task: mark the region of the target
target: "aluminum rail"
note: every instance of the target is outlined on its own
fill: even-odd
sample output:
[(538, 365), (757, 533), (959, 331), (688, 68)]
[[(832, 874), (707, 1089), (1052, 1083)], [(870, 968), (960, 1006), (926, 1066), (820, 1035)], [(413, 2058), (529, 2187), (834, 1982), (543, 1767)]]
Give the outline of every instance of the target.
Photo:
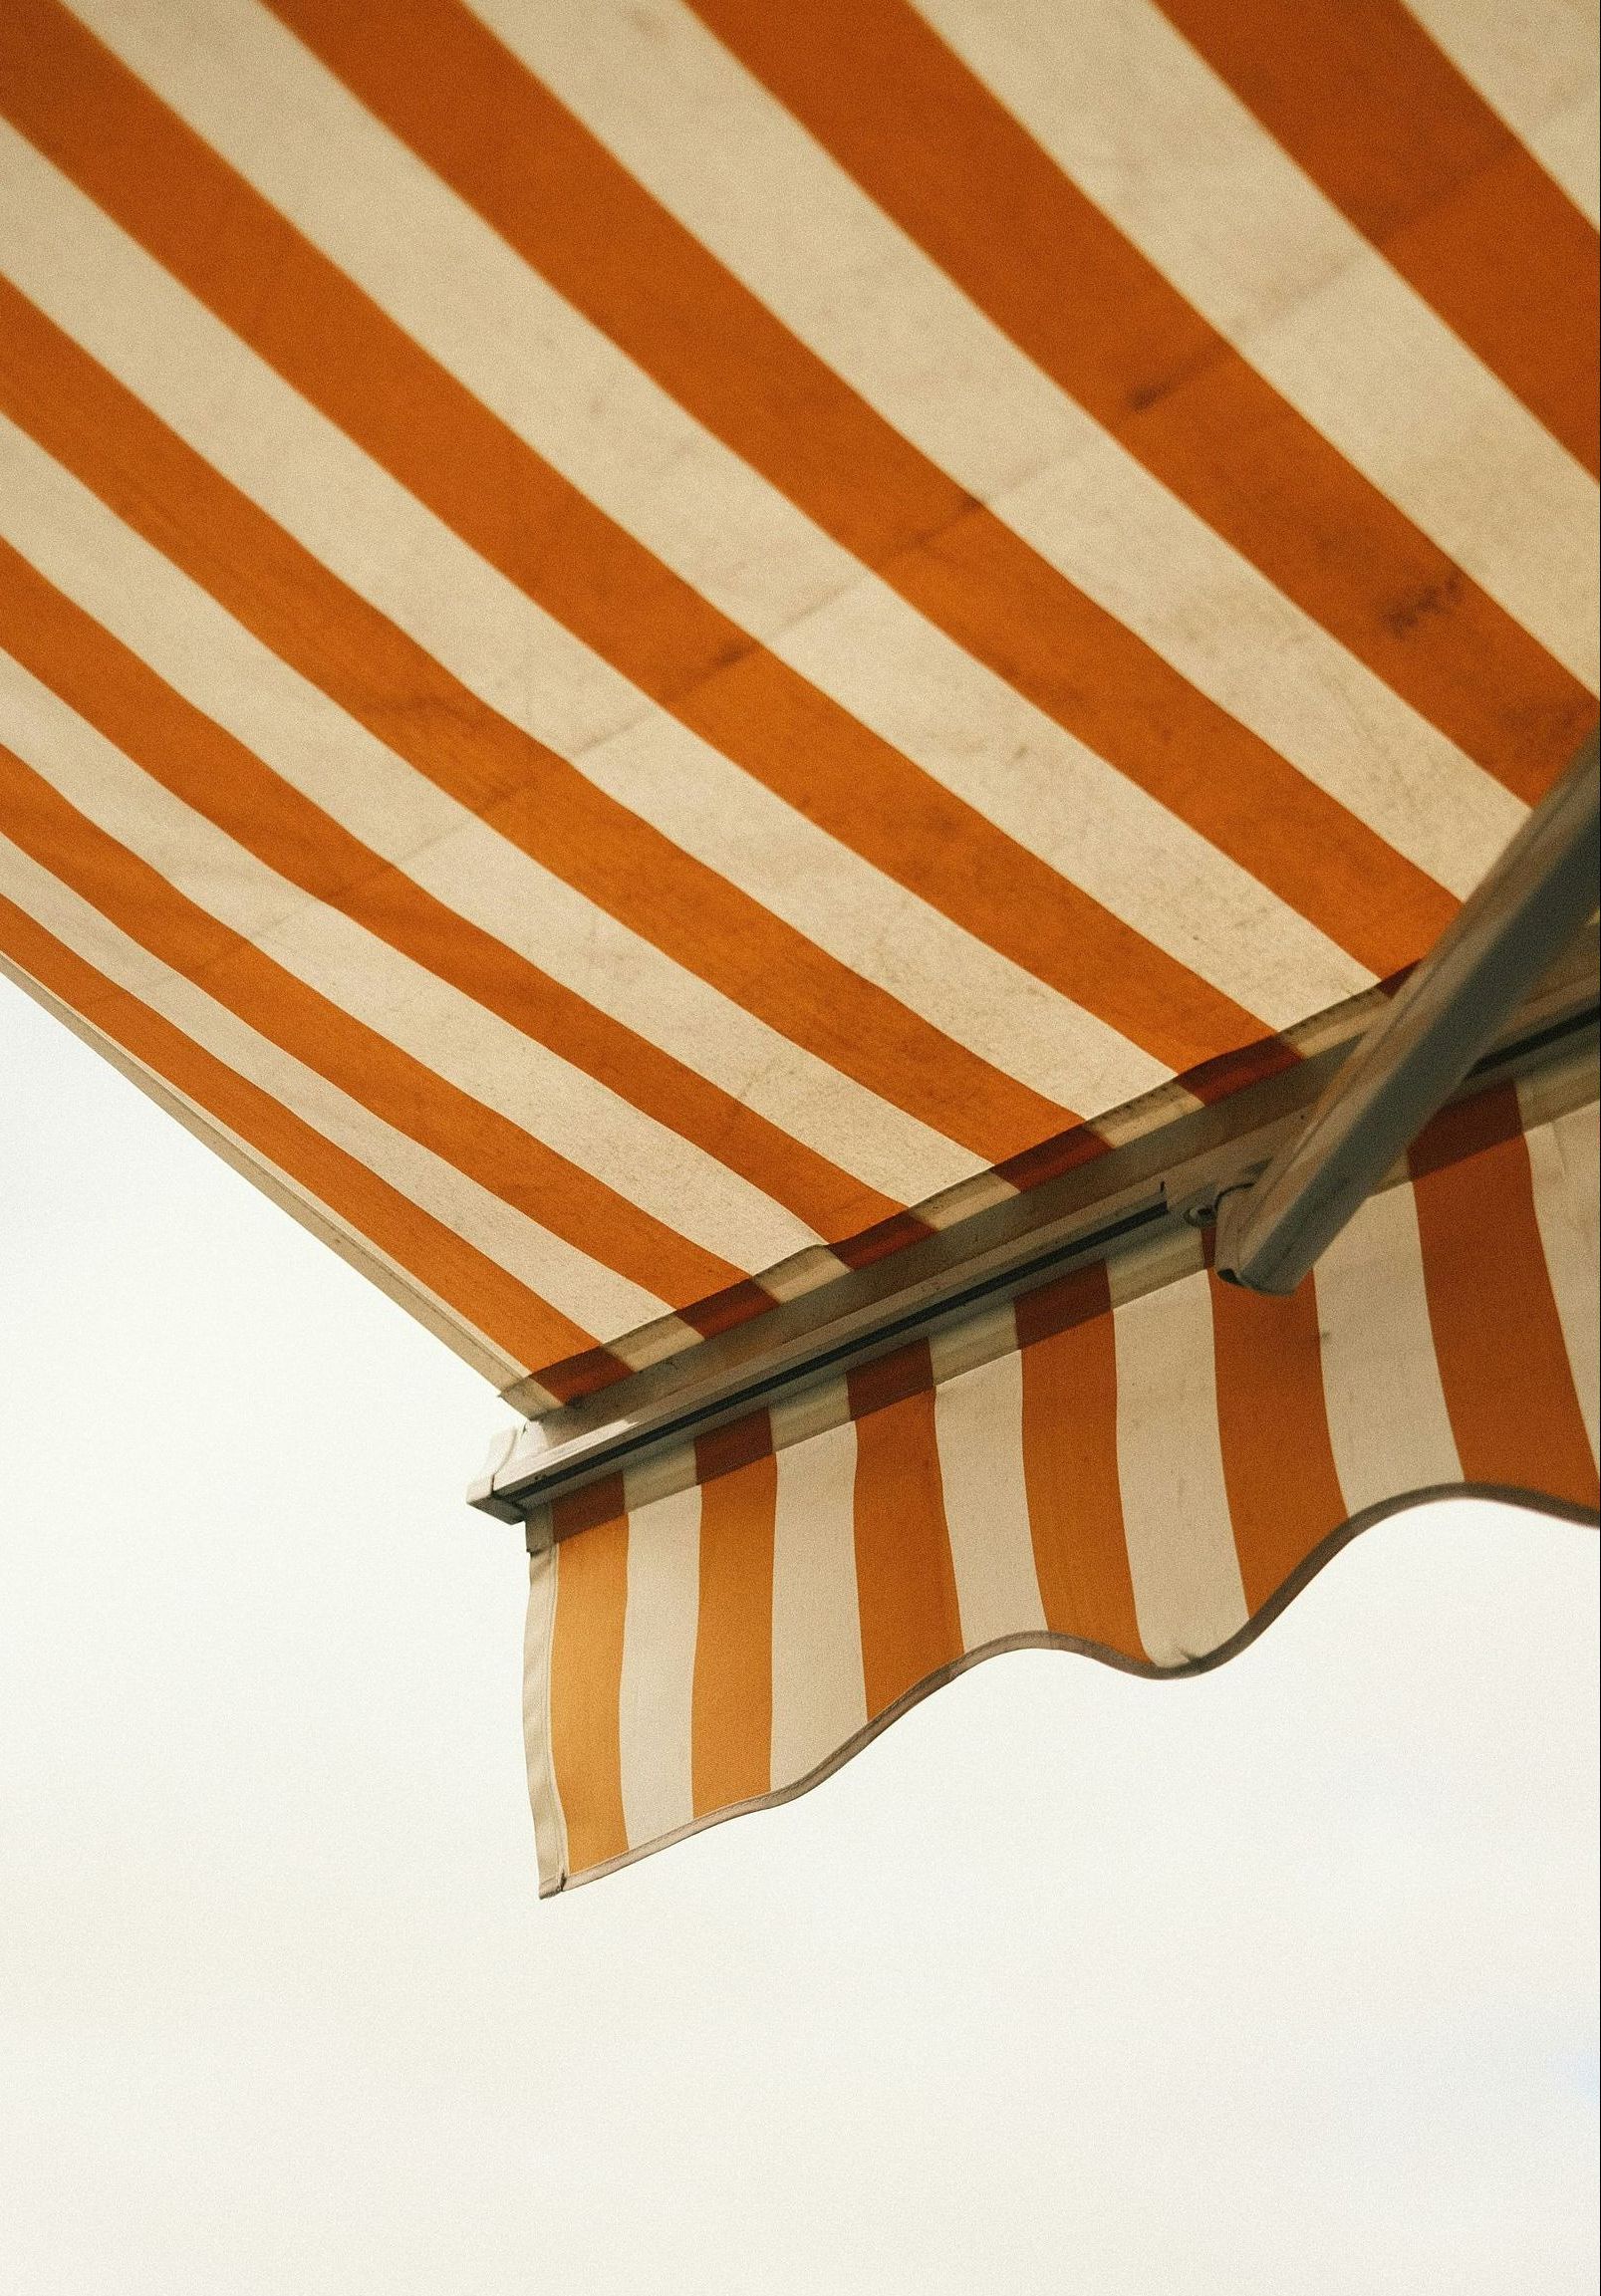
[(1299, 1131), (1253, 1182), (1228, 1192), (1218, 1203), (1215, 1264), (1218, 1274), (1259, 1293), (1290, 1294), (1487, 1048), (1531, 985), (1595, 912), (1601, 893), (1598, 835), (1601, 830), (1601, 768), (1593, 733), (1564, 777), (1536, 808), (1435, 946), (1345, 1060)]
[[(1372, 991), (1348, 1013), (1322, 1016), (1300, 1060), (1213, 1104), (1191, 1103), (1101, 1156), (966, 1218), (606, 1388), (502, 1432), (467, 1494), (470, 1505), (507, 1523), (549, 1524), (549, 1502), (625, 1467), (650, 1474), (652, 1462), (761, 1403), (796, 1403), (818, 1382), (1019, 1294), (1067, 1269), (1139, 1247), (1153, 1251), (1210, 1221), (1216, 1202), (1263, 1170), (1296, 1134), (1325, 1086), (1366, 1030)], [(1547, 1093), (1593, 1099), (1601, 1060), (1601, 953), (1594, 932), (1584, 934), (1545, 975), (1464, 1084), (1468, 1092), (1510, 1078), (1545, 1077)]]

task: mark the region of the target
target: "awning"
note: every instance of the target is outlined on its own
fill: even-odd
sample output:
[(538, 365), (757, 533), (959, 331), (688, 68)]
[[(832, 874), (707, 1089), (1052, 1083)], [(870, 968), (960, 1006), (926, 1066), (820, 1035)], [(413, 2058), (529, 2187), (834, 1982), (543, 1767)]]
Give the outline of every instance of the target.
[(1596, 1130), (1593, 1103), (1540, 1122), (1543, 1096), (1501, 1087), (1447, 1112), (1417, 1144), (1409, 1175), (1371, 1199), (1292, 1300), (1268, 1301), (1215, 1279), (1201, 1235), (1071, 1271), (992, 1311), (733, 1422), (685, 1449), (557, 1500), (535, 1527), (524, 1714), (543, 1892), (592, 1876), (735, 1810), (782, 1799), (818, 1781), (910, 1705), (983, 1656), (1022, 1646), (1079, 1651), (1148, 1676), (1185, 1676), (1227, 1658), (1247, 1644), (1348, 1538), (1411, 1498), (1464, 1489), (1585, 1513), (1595, 1506), (1597, 1300), (1595, 1276)]
[[(531, 1412), (563, 1411), (743, 1331), (757, 1353), (806, 1299), (915, 1254), (1305, 1065), (1430, 947), (1596, 720), (1596, 59), (1558, 0), (1507, 15), (1460, 0), (405, 0), (368, 10), (346, 0), (8, 0), (0, 15), (0, 961)], [(1468, 1481), (1594, 1506), (1594, 1359), (1577, 1336), (1594, 1270), (1593, 1072), (1568, 1051), (1470, 1092), (1287, 1303), (1231, 1294), (1204, 1270), (1207, 1228), (1130, 1241), (895, 1351), (653, 1455), (643, 1497), (595, 1478), (532, 1520), (531, 1748), (547, 1886), (807, 1777), (974, 1650), (1043, 1636), (1169, 1670), (1228, 1652), (1352, 1521), (1412, 1490)]]

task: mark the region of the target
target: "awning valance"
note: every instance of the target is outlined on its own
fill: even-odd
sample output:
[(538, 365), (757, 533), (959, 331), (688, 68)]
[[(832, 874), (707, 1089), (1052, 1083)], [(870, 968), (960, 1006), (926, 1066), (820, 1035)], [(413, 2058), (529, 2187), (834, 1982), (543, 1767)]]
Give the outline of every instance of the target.
[(1443, 1113), (1414, 1146), (1407, 1172), (1370, 1199), (1294, 1296), (1271, 1300), (1216, 1280), (1201, 1231), (1112, 1253), (703, 1437), (557, 1499), (532, 1520), (525, 1723), (543, 1892), (592, 1877), (719, 1818), (784, 1799), (825, 1775), (910, 1705), (984, 1656), (1024, 1646), (1073, 1650), (1150, 1676), (1183, 1676), (1226, 1659), (1249, 1642), (1349, 1538), (1411, 1499), (1465, 1490), (1592, 1516), (1596, 1504), (1597, 1340), (1595, 1061), (1590, 1047), (1578, 1066), (1471, 1096)]

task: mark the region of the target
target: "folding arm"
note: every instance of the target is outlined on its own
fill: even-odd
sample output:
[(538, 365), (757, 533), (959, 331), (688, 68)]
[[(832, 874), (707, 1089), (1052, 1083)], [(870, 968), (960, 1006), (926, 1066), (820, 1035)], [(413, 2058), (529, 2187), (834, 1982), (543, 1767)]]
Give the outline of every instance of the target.
[(1289, 1294), (1493, 1041), (1528, 989), (1595, 911), (1598, 903), (1598, 749), (1593, 733), (1562, 780), (1534, 811), (1443, 936), (1345, 1060), (1300, 1130), (1251, 1184), (1228, 1191), (1218, 1203), (1215, 1264), (1219, 1275), (1261, 1293)]

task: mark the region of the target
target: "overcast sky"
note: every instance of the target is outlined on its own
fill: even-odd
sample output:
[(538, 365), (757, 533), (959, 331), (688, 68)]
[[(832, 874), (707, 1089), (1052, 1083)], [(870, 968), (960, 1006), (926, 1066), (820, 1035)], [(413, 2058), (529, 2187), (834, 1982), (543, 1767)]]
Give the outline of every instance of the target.
[(903, 1720), (833, 1781), (789, 1809), (735, 1822), (566, 1899), (538, 1904), (517, 1718), (523, 1568), (518, 1534), (467, 1512), (458, 1495), (503, 1409), (470, 1372), (0, 980), (0, 2288), (41, 2296), (1587, 2296), (1594, 2285), (1596, 1539), (1572, 1526), (1463, 1505), (1417, 1513), (1356, 1543), (1251, 1652), (1201, 1681), (1153, 1686), (1053, 1653), (982, 1666)]

